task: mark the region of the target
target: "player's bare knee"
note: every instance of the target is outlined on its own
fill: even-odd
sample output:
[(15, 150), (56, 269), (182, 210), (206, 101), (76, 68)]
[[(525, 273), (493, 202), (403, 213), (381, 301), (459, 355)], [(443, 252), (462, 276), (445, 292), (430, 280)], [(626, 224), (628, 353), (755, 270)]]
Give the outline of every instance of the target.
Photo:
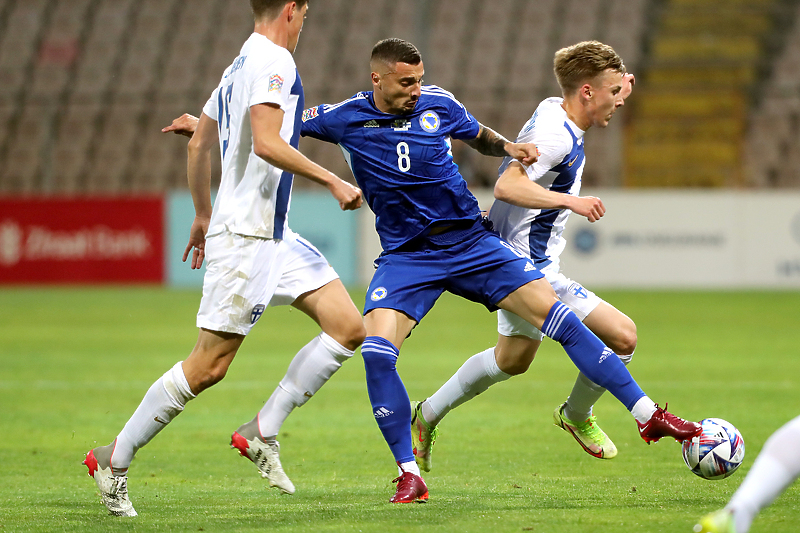
[(622, 358), (623, 356), (627, 356), (629, 361), (636, 348), (638, 339), (635, 326), (634, 324), (632, 327), (626, 327), (616, 335), (612, 346), (610, 346), (615, 353)]
[(622, 354), (625, 355), (632, 356), (636, 348), (638, 340), (637, 332), (635, 324), (631, 322), (630, 326), (626, 330), (623, 336), (623, 347)]
[(512, 350), (506, 352), (500, 351), (498, 352), (496, 348), (495, 356), (498, 367), (503, 372), (510, 375), (519, 375), (525, 373), (529, 368), (535, 356), (536, 349), (528, 349), (520, 351)]
[(348, 349), (353, 350), (357, 349), (364, 341), (366, 337), (366, 329), (362, 320), (359, 315), (358, 320), (353, 322), (348, 341), (344, 344)]
[[(223, 366), (218, 366), (208, 369), (197, 377), (197, 384), (198, 390), (195, 392), (199, 392), (209, 388), (223, 380), (227, 372), (229, 366), (225, 365)], [(195, 390), (194, 384), (192, 387), (193, 391)]]
[(614, 345), (609, 347), (620, 357), (626, 356), (630, 357), (634, 353), (636, 346), (637, 340), (635, 336), (633, 337), (628, 337), (617, 340)]
[(210, 353), (203, 357), (193, 353), (183, 364), (184, 372), (188, 383), (193, 393), (198, 394), (204, 390), (209, 388), (222, 380), (226, 374), (232, 359), (228, 354), (213, 356)]
[(501, 364), (498, 360), (498, 368), (507, 374), (514, 376), (515, 375), (519, 375), (525, 373), (529, 368), (533, 360), (529, 360), (519, 359), (521, 360), (505, 361)]
[(366, 330), (363, 322), (359, 316), (356, 320), (348, 320), (345, 326), (341, 327), (335, 332), (328, 334), (333, 338), (341, 345), (349, 350), (356, 350), (364, 341), (366, 337)]

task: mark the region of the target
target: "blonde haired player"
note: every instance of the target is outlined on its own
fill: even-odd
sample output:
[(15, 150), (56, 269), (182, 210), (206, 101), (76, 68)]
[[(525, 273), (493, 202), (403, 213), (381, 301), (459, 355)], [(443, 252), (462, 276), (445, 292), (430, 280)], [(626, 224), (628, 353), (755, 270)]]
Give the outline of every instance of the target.
[[(622, 60), (609, 45), (588, 40), (557, 51), (554, 58), (554, 71), (564, 96), (544, 99), (520, 132), (516, 142), (534, 142), (540, 151), (539, 160), (529, 166), (506, 157), (499, 170), (500, 176), (495, 186), (495, 200), (489, 215), (495, 230), (520, 253), (531, 259), (553, 287), (559, 299), (627, 365), (637, 343), (636, 326), (630, 318), (561, 272), (559, 256), (567, 243), (562, 235), (570, 213), (574, 212), (594, 223), (606, 213), (600, 198), (579, 196), (584, 165), (584, 134), (591, 127), (604, 128), (632, 90), (634, 77), (627, 73)], [(455, 375), (427, 400), (414, 403), (412, 433), (417, 463), (427, 472), (431, 467), (431, 448), (438, 434), (436, 426), (450, 410), (473, 398), (494, 384), (527, 371), (543, 338), (542, 332), (512, 312), (501, 309), (497, 312), (499, 338), (496, 346), (475, 355), (465, 362)], [(555, 410), (554, 423), (573, 436), (586, 452), (597, 458), (610, 459), (618, 454), (615, 445), (597, 424), (591, 408), (606, 390), (580, 373), (567, 401)], [(659, 439), (648, 437), (650, 418), (659, 408), (645, 396), (630, 410), (637, 421), (641, 435), (648, 442)]]
[[(291, 411), (311, 398), (363, 341), (366, 332), (359, 313), (329, 262), (310, 244), (289, 229), (287, 220), (293, 175), (298, 175), (326, 186), (343, 210), (357, 209), (362, 203), (361, 191), (303, 156), (297, 149), (304, 103), (302, 84), (292, 58), (308, 7), (307, 0), (250, 0), (256, 26), (207, 103), (188, 148), (188, 178), (196, 213), (183, 261), (192, 253), (191, 268), (199, 268), (206, 259), (207, 267), (196, 325), (200, 328), (197, 343), (186, 361), (178, 362), (151, 386), (134, 413), (112, 444), (92, 449), (84, 460), (110, 513), (119, 516), (137, 516), (127, 492), (127, 472), (135, 453), (184, 410), (186, 403), (224, 377), (245, 337), (269, 305), (293, 305), (318, 323), (323, 331), (296, 354), (279, 385), (253, 420), (240, 426), (232, 435), (231, 445), (256, 464), (263, 477), (286, 494), (296, 491), (280, 464), (277, 432)], [(210, 198), (210, 151), (218, 143), (222, 156), (222, 180), (213, 210)]]

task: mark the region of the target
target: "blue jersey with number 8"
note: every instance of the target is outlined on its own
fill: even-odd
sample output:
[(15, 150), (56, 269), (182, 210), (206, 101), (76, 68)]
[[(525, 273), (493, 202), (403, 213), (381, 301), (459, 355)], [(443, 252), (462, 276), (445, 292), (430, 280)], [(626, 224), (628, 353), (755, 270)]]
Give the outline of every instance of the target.
[(339, 145), (368, 204), (376, 216), (376, 227), (383, 249), (388, 252), (423, 234), (432, 223), (474, 220), (480, 217), (480, 209), (452, 158), (450, 139), (474, 139), (478, 135), (480, 124), (451, 93), (435, 86), (424, 86), (413, 112), (405, 115), (393, 115), (381, 112), (375, 105), (372, 92), (362, 92), (338, 104), (317, 106), (306, 110), (303, 115), (302, 134)]

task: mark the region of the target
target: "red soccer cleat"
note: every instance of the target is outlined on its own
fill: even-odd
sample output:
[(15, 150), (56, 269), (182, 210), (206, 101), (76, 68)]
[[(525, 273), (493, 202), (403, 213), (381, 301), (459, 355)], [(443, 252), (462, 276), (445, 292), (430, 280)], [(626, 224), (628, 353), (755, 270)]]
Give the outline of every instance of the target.
[(646, 443), (656, 442), (663, 437), (673, 437), (677, 442), (682, 442), (696, 436), (702, 434), (702, 428), (700, 424), (682, 419), (666, 411), (667, 406), (663, 409), (656, 405), (656, 411), (646, 423), (642, 424), (637, 421), (640, 435)]
[(429, 497), (428, 489), (424, 481), (421, 477), (410, 472), (403, 472), (402, 475), (394, 479), (391, 483), (398, 483), (395, 495), (390, 500), (391, 503), (410, 503), (417, 502), (422, 503), (427, 501)]

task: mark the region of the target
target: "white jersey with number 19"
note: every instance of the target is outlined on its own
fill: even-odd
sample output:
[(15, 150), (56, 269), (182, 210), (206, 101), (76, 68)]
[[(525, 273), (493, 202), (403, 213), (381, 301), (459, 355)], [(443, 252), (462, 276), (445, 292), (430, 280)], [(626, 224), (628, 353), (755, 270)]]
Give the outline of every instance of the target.
[(217, 235), (226, 229), (232, 233), (265, 238), (283, 239), (288, 228), (287, 223), (293, 175), (269, 164), (254, 153), (249, 110), (251, 106), (267, 103), (279, 106), (284, 113), (280, 135), (288, 143), (297, 149), (304, 101), (302, 84), (291, 53), (260, 34), (253, 33), (242, 47), (239, 55), (225, 72), (220, 82), (203, 109), (203, 113), (217, 122), (222, 160), (222, 176), (207, 236)]

